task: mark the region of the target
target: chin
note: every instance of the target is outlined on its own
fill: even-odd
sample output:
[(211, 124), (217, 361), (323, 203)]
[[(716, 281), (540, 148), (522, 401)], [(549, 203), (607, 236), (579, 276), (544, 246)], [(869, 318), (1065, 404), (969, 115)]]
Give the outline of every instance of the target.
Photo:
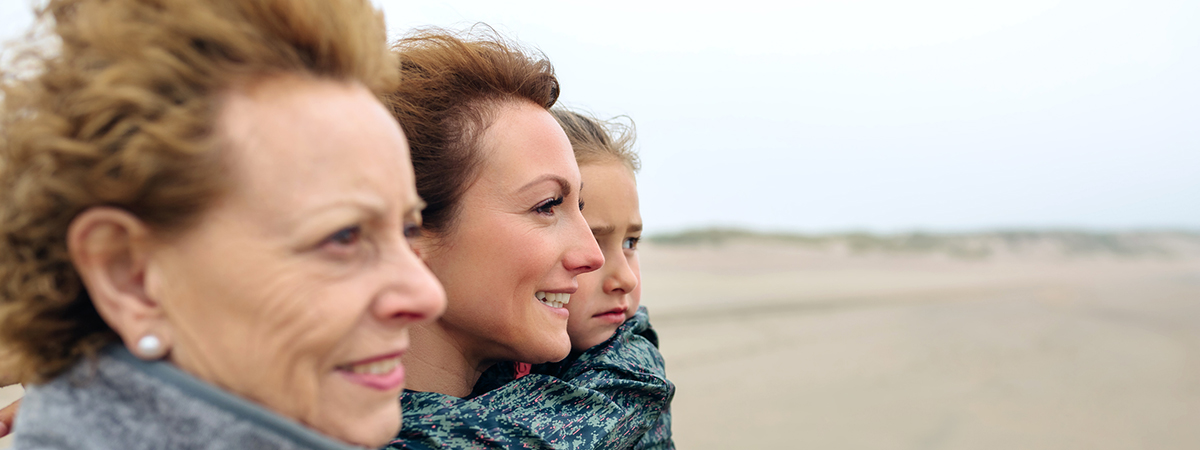
[(602, 343), (612, 336), (613, 332), (611, 330), (606, 332), (593, 333), (572, 342), (572, 349), (575, 351), (584, 351)]
[(519, 360), (531, 364), (540, 364), (560, 361), (566, 358), (569, 354), (572, 348), (571, 342), (569, 337), (565, 332), (560, 336), (556, 336), (553, 341), (548, 339), (541, 341), (547, 343), (534, 354), (530, 354)]
[(319, 430), (327, 435), (349, 444), (370, 448), (380, 448), (394, 440), (400, 430), (401, 420), (398, 406), (400, 402), (397, 398), (397, 414), (378, 414), (372, 417), (368, 417), (355, 420), (345, 421), (341, 423), (333, 422), (325, 424), (337, 429)]

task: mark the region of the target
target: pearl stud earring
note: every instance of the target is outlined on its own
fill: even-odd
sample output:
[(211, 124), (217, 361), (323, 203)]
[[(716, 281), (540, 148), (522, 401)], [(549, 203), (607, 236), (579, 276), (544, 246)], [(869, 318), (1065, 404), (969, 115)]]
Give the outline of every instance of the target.
[(137, 346), (138, 356), (147, 360), (156, 360), (162, 358), (165, 353), (162, 343), (157, 336), (150, 334), (139, 339), (136, 346)]

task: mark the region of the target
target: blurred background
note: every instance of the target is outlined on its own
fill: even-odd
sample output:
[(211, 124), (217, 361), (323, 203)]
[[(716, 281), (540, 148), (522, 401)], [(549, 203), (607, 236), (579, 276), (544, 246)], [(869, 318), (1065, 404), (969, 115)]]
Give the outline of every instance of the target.
[[(695, 2), (376, 1), (384, 10), (393, 36), (428, 25), (465, 29), (481, 24), (544, 54), (554, 63), (563, 87), (561, 103), (606, 117), (626, 115), (636, 123), (643, 166), (638, 185), (649, 241), (641, 247), (644, 299), (660, 332), (669, 375), (680, 388), (674, 403), (674, 431), (679, 448), (1010, 449), (1197, 448), (1200, 442), (1200, 264), (1200, 2), (1181, 0), (1008, 1), (866, 0)], [(6, 0), (0, 6), (0, 39), (17, 38), (32, 20), (27, 1)]]

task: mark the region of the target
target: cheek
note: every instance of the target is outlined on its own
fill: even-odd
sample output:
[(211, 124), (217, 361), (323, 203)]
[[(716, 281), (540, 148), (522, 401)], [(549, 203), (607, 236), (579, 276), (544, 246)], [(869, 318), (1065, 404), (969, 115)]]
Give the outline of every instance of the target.
[(580, 296), (585, 302), (592, 298), (603, 294), (603, 287), (604, 269), (602, 268), (599, 270), (581, 274), (576, 277), (578, 285), (577, 294), (572, 296), (572, 302), (567, 305), (569, 306), (574, 303), (575, 296)]
[(627, 318), (631, 318), (636, 311), (640, 307), (641, 293), (641, 283), (631, 292), (630, 297), (630, 305), (629, 309), (626, 313)]
[(278, 351), (286, 355), (303, 356), (307, 355), (316, 356), (328, 353), (350, 334), (365, 315), (370, 296), (365, 292), (357, 292), (354, 286), (343, 283), (322, 283), (309, 280), (281, 281), (257, 314), (264, 325), (260, 333), (269, 337)]
[(636, 254), (628, 260), (630, 267), (634, 274), (638, 284), (636, 286), (629, 295), (630, 304), (630, 308), (626, 313), (627, 319), (632, 317), (640, 305), (642, 289), (642, 278), (640, 272), (640, 265)]
[(286, 276), (264, 285), (265, 297), (245, 300), (259, 302), (246, 329), (229, 333), (227, 343), (236, 346), (230, 352), (237, 361), (230, 366), (236, 371), (224, 375), (238, 384), (269, 407), (292, 417), (309, 417), (329, 407), (330, 396), (338, 391), (333, 367), (355, 356), (356, 345), (361, 347), (369, 333), (370, 322), (365, 320), (369, 296), (343, 283), (317, 279), (297, 280)]
[(315, 388), (314, 371), (328, 364), (327, 358), (362, 317), (368, 294), (353, 291), (354, 284), (313, 276), (318, 272), (302, 264), (246, 258), (231, 258), (222, 263), (190, 264), (186, 272), (173, 274), (179, 282), (172, 288), (177, 294), (171, 321), (181, 350), (193, 356), (187, 364), (218, 379), (221, 384), (237, 390), (255, 391), (270, 385), (288, 385), (297, 398), (315, 394), (309, 390)]
[(578, 288), (576, 293), (572, 294), (570, 302), (565, 306), (570, 314), (568, 320), (568, 331), (570, 332), (585, 321), (589, 314), (591, 303), (596, 296), (601, 294), (599, 284), (599, 277), (596, 272), (577, 275)]
[[(440, 320), (466, 329), (510, 333), (505, 329), (520, 326), (519, 316), (532, 296), (534, 288), (528, 285), (539, 279), (545, 267), (539, 265), (539, 247), (547, 244), (520, 238), (522, 235), (501, 220), (493, 220), (497, 225), (486, 229), (476, 229), (471, 222), (460, 222), (458, 230), (438, 247), (426, 249), (425, 260), (435, 276), (442, 284), (447, 294), (447, 308)], [(522, 296), (527, 289), (529, 298)]]

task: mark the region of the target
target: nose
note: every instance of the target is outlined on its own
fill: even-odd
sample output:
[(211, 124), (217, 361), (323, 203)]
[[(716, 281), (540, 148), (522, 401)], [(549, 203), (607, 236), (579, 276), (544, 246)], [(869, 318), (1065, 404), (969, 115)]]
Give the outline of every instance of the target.
[(564, 268), (576, 274), (591, 272), (600, 269), (606, 260), (581, 213), (576, 212), (574, 220), (570, 221), (571, 232), (567, 234), (568, 248), (563, 260)]
[(373, 314), (382, 320), (399, 322), (407, 325), (420, 322), (431, 321), (441, 316), (446, 307), (446, 295), (443, 287), (427, 266), (407, 244), (401, 244), (402, 248), (393, 255), (394, 264), (386, 264), (381, 268), (387, 278), (387, 286), (373, 304)]
[(606, 293), (613, 294), (628, 294), (633, 292), (639, 283), (639, 277), (627, 259), (623, 252), (614, 257), (606, 260), (605, 263), (608, 268), (607, 273), (602, 283), (602, 288)]

